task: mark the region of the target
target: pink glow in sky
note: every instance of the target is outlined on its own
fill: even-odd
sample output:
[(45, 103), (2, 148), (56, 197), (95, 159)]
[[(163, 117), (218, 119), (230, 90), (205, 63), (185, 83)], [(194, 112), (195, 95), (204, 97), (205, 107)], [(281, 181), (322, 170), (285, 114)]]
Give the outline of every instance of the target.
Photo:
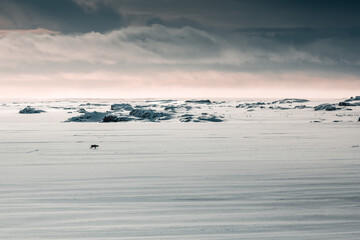
[[(233, 98), (244, 97), (347, 97), (351, 95), (359, 95), (360, 83), (358, 74), (352, 70), (344, 71), (343, 66), (328, 58), (323, 58), (309, 50), (318, 46), (318, 41), (305, 49), (285, 48), (276, 51), (255, 46), (246, 39), (240, 38), (238, 42), (231, 42), (218, 35), (188, 27), (174, 28), (157, 25), (147, 27), (130, 27), (104, 33), (64, 34), (44, 29), (7, 31), (0, 29), (0, 96), (4, 98), (38, 97), (42, 98), (55, 97), (98, 97), (119, 98), (164, 97), (168, 98), (191, 97), (229, 97)], [(331, 42), (327, 41), (322, 44), (331, 46)]]

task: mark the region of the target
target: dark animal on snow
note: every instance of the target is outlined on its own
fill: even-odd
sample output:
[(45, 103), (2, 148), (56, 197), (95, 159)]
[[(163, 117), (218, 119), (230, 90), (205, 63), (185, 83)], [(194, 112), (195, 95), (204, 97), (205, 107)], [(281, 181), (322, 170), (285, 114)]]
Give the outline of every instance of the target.
[(96, 149), (100, 146), (98, 145), (96, 145), (94, 144), (90, 146), (90, 149)]

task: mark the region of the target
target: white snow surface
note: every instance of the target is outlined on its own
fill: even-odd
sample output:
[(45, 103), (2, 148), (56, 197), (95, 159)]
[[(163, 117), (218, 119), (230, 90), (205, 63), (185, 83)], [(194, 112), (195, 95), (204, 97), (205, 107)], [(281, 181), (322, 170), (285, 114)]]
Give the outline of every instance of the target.
[[(230, 239), (281, 240), (285, 239), (300, 240), (341, 240), (360, 239), (360, 135), (360, 106), (344, 107), (335, 111), (314, 111), (314, 107), (326, 102), (336, 104), (344, 99), (311, 100), (305, 103), (271, 103), (277, 99), (233, 100), (207, 104), (184, 103), (186, 101), (144, 100), (95, 100), (3, 101), (0, 106), (0, 239), (52, 239), (97, 239), (178, 239), (226, 240)], [(79, 115), (77, 109), (84, 108), (89, 112), (108, 112), (114, 103), (126, 103), (163, 112), (166, 106), (172, 106), (171, 119), (157, 122), (140, 121), (102, 123), (98, 122), (64, 122), (70, 118)], [(181, 122), (181, 116), (190, 113), (193, 120), (205, 115), (222, 117), (222, 122), (198, 121)], [(29, 105), (45, 110), (44, 114), (18, 114), (19, 110)], [(299, 109), (293, 107), (304, 104), (309, 107)], [(98, 149), (89, 149), (92, 144), (100, 145)], [(248, 105), (254, 110), (249, 112)], [(240, 105), (245, 108), (235, 108)]]

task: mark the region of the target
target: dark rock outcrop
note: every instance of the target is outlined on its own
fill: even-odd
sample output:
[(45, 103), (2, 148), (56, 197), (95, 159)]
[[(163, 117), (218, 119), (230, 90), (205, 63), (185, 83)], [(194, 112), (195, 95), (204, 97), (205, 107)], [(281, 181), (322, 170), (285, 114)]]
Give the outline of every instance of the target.
[(30, 107), (32, 106), (27, 106), (27, 107), (19, 111), (20, 114), (37, 114), (45, 112), (44, 110), (40, 110)]

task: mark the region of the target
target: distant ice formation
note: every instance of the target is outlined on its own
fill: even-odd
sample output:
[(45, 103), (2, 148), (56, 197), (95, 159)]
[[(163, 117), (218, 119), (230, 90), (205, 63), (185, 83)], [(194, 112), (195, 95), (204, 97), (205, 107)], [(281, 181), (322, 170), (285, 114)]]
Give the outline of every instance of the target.
[(335, 104), (324, 103), (314, 107), (314, 110), (317, 111), (321, 110), (332, 111), (339, 109), (337, 108), (336, 108)]
[(36, 114), (45, 112), (44, 110), (40, 110), (30, 107), (32, 106), (27, 106), (27, 107), (19, 111), (20, 114)]
[(213, 103), (209, 100), (186, 100), (185, 103), (190, 103), (205, 104), (209, 104)]
[(98, 122), (102, 121), (104, 117), (109, 113), (105, 112), (99, 112), (95, 111), (93, 112), (86, 112), (82, 115), (69, 118), (66, 122)]
[(132, 108), (131, 104), (126, 103), (123, 103), (119, 104), (112, 104), (111, 106), (111, 110), (116, 111), (122, 110), (129, 111), (133, 110), (133, 106)]
[(102, 122), (126, 122), (134, 120), (134, 118), (132, 118), (124, 116), (120, 116), (112, 114), (108, 114), (110, 115), (106, 115), (102, 120)]
[[(87, 103), (77, 105), (77, 111), (82, 115), (69, 118), (66, 122), (127, 122), (131, 121), (144, 122), (156, 122), (168, 120), (182, 122), (186, 123), (190, 122), (194, 123), (198, 122), (222, 122), (232, 117), (232, 109), (235, 107), (240, 110), (235, 114), (240, 114), (245, 113), (244, 117), (259, 117), (262, 111), (266, 112), (272, 110), (286, 116), (296, 114), (300, 111), (304, 111), (309, 112), (311, 108), (316, 111), (332, 111), (336, 110), (347, 112), (353, 109), (353, 113), (345, 115), (354, 118), (357, 110), (354, 108), (360, 106), (360, 96), (356, 96), (339, 102), (322, 103), (318, 101), (312, 102), (306, 99), (296, 98), (288, 98), (272, 101), (256, 101), (252, 102), (236, 101), (212, 101), (207, 99), (197, 100), (147, 100), (131, 101), (119, 103), (109, 103), (105, 104), (101, 103)], [(310, 122), (322, 122), (326, 121), (337, 122), (348, 122), (341, 119), (337, 119), (333, 117), (341, 117), (337, 115), (331, 115), (326, 119), (315, 119)], [(98, 111), (90, 112), (80, 106), (90, 106), (90, 108)], [(38, 112), (29, 107), (23, 112)], [(73, 106), (67, 107), (58, 108), (61, 109), (73, 109)], [(106, 111), (103, 106), (110, 106), (110, 110)], [(358, 116), (356, 114), (356, 118), (349, 121), (357, 121)], [(284, 114), (279, 112), (284, 110)]]
[(217, 122), (221, 122), (223, 121), (222, 117), (223, 118), (222, 116), (219, 117), (214, 115), (202, 114), (199, 118), (198, 116), (198, 120), (201, 121)]
[(165, 120), (169, 120), (170, 118), (170, 114), (162, 112), (156, 112), (155, 110), (149, 109), (144, 109), (136, 108), (138, 109), (133, 109), (130, 113), (130, 115), (143, 119), (146, 119), (150, 121)]
[(290, 98), (286, 98), (284, 99), (271, 102), (274, 104), (276, 103), (283, 104), (299, 103), (301, 103), (309, 102), (309, 100), (305, 99)]

